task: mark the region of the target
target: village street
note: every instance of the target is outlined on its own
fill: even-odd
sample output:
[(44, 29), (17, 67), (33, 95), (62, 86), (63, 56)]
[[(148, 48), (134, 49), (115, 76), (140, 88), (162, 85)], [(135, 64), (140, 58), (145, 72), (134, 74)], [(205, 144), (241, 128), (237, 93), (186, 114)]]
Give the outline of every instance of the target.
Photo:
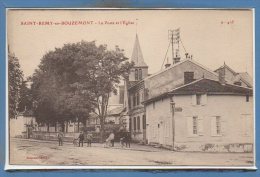
[(67, 143), (65, 142), (63, 146), (58, 146), (57, 142), (52, 141), (52, 142), (45, 141), (31, 140), (12, 138), (10, 141), (10, 164), (45, 165), (158, 165), (204, 165), (231, 166), (239, 165), (248, 166), (252, 165), (253, 153), (214, 153), (186, 152), (174, 152), (164, 149), (157, 148), (142, 145), (132, 144), (130, 148), (121, 148), (117, 142), (113, 148), (106, 148), (101, 144), (94, 143), (91, 147), (87, 147), (85, 143), (83, 147), (74, 147), (72, 143)]

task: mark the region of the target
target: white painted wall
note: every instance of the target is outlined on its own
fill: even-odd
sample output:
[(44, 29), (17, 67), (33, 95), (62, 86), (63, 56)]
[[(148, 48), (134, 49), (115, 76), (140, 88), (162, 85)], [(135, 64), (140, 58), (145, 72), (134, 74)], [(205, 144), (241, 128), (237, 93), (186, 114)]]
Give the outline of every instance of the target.
[[(204, 105), (192, 105), (192, 95), (183, 95), (181, 96), (175, 96), (174, 99), (176, 107), (181, 107), (183, 112), (175, 112), (174, 119), (175, 117), (175, 143), (253, 143), (253, 101), (251, 96), (250, 98), (250, 102), (246, 102), (245, 96), (215, 95), (207, 95), (207, 103)], [(166, 98), (155, 102), (155, 108), (153, 108), (153, 103), (146, 106), (146, 110), (148, 127), (148, 143), (159, 143), (165, 145), (172, 145), (172, 116), (170, 106), (170, 98)], [(199, 135), (192, 136), (189, 134), (188, 119), (193, 116), (199, 116), (201, 123)], [(213, 116), (221, 116), (221, 136), (214, 136), (212, 132), (211, 121)], [(244, 120), (246, 116), (247, 120)]]

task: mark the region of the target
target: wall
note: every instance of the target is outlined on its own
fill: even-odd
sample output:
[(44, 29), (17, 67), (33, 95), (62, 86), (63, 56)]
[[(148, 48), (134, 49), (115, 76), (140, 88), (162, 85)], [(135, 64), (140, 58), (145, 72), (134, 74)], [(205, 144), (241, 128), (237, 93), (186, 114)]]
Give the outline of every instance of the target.
[(150, 98), (154, 97), (163, 93), (164, 93), (184, 84), (184, 72), (188, 71), (193, 72), (194, 72), (194, 79), (199, 79), (203, 77), (215, 80), (219, 80), (217, 74), (212, 74), (214, 73), (210, 72), (198, 65), (189, 60), (186, 60), (181, 63), (171, 67), (154, 75), (149, 77), (144, 80), (145, 84), (145, 88), (149, 90), (148, 94)]
[(31, 124), (35, 125), (36, 123), (36, 121), (34, 117), (30, 117), (18, 116), (17, 119), (10, 119), (10, 123), (9, 121), (10, 127), (10, 137), (21, 137), (23, 134), (23, 132), (26, 132), (27, 128), (26, 130), (26, 125), (31, 125)]
[[(175, 96), (174, 100), (176, 104), (175, 107), (182, 108), (182, 112), (175, 112), (174, 116), (175, 122), (175, 146), (177, 150), (198, 151), (252, 151), (253, 135), (253, 101), (251, 96), (250, 98), (250, 102), (246, 102), (245, 96), (235, 96), (207, 95), (207, 103), (204, 105), (192, 105), (192, 95), (181, 96)], [(169, 98), (157, 101), (155, 104), (155, 110), (152, 103), (146, 106), (146, 110), (148, 127), (148, 141), (150, 144), (157, 143), (167, 146), (172, 146), (172, 117)], [(188, 128), (188, 119), (193, 116), (198, 116), (200, 122), (199, 135), (192, 135), (188, 133), (192, 131)], [(212, 134), (211, 120), (215, 116), (221, 116), (221, 136)], [(247, 114), (248, 122), (242, 117)], [(249, 126), (248, 133), (246, 135), (246, 130)], [(241, 146), (241, 148), (237, 148), (237, 146)]]

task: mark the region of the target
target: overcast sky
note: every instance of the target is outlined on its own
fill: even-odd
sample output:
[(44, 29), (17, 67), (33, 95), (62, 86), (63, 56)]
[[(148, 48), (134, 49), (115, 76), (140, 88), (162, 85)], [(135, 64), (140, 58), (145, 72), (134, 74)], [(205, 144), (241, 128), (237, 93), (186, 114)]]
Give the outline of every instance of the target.
[[(136, 32), (137, 31), (144, 58), (149, 67), (149, 73), (154, 73), (160, 70), (168, 45), (168, 29), (181, 28), (181, 38), (187, 51), (193, 55), (193, 59), (210, 69), (215, 70), (225, 62), (233, 69), (238, 72), (243, 72), (247, 71), (252, 77), (253, 73), (253, 24), (252, 11), (204, 10), (123, 10), (114, 11), (108, 10), (103, 11), (97, 10), (32, 10), (9, 10), (8, 15), (8, 40), (11, 51), (19, 58), (22, 69), (26, 77), (32, 74), (37, 67), (42, 57), (45, 53), (58, 47), (62, 47), (66, 43), (71, 43), (78, 42), (82, 40), (91, 41), (96, 40), (97, 44), (107, 44), (111, 50), (116, 45), (125, 50), (125, 55), (130, 58), (133, 48)], [(54, 25), (54, 23), (70, 22), (73, 21), (93, 21), (92, 24), (82, 25)], [(99, 24), (106, 21), (113, 22), (133, 22), (133, 24)], [(184, 57), (183, 47), (180, 54)], [(49, 22), (49, 24), (42, 25), (42, 22)]]

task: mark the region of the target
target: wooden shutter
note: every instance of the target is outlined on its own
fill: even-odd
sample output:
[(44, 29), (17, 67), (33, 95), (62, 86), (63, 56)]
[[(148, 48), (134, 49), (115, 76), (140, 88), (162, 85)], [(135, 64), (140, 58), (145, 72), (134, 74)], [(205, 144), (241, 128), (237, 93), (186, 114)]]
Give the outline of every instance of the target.
[(203, 125), (203, 117), (201, 116), (199, 117), (198, 118), (198, 123), (197, 126), (198, 124), (197, 130), (198, 128), (198, 135), (203, 135), (204, 128)]
[(216, 136), (216, 117), (214, 116), (215, 117), (211, 117), (211, 136)]
[(188, 136), (192, 136), (193, 134), (193, 119), (190, 115), (189, 117), (187, 117), (186, 121), (187, 119), (187, 134)]
[(192, 105), (196, 105), (197, 104), (196, 99), (196, 95), (192, 95), (191, 105), (192, 103)]
[(206, 105), (207, 103), (207, 94), (203, 94), (202, 96), (201, 94), (201, 105)]
[(224, 136), (227, 134), (227, 122), (225, 118), (226, 117), (221, 116), (220, 118), (221, 126), (221, 135)]

